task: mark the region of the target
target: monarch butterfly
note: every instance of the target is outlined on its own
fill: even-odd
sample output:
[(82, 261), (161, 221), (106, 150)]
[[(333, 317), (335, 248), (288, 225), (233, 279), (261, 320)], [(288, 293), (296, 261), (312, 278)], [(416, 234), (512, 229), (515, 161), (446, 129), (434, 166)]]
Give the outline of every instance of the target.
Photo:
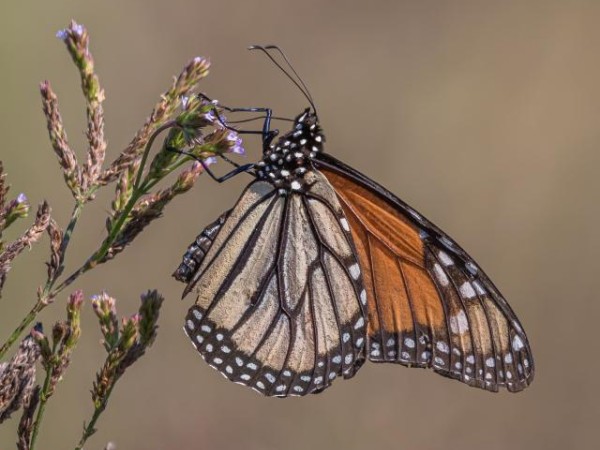
[(245, 385), (267, 396), (300, 396), (325, 390), (336, 377), (352, 378), (366, 360), (426, 368), (473, 386), (496, 392), (502, 386), (515, 393), (530, 385), (535, 371), (528, 340), (515, 314), (492, 282), (465, 251), (443, 231), (375, 181), (324, 152), (324, 136), (310, 95), (303, 90), (311, 105), (294, 119), (292, 129), (272, 143), (275, 133), (268, 131), (269, 109), (265, 123), (263, 159), (252, 166), (254, 178), (233, 207), (203, 231), (188, 249), (174, 277), (187, 283), (184, 296), (194, 289), (198, 298), (187, 314), (184, 329), (203, 358), (230, 380)]

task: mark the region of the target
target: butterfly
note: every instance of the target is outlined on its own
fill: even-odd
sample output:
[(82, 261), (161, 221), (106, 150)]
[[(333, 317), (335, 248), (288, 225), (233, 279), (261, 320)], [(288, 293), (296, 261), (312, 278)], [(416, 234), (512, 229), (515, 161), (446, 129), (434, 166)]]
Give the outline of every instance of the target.
[(311, 98), (311, 105), (294, 119), (292, 129), (274, 141), (270, 134), (261, 160), (253, 166), (254, 179), (246, 188), (234, 207), (204, 229), (190, 246), (174, 276), (187, 284), (184, 296), (193, 290), (198, 298), (187, 314), (184, 329), (203, 359), (230, 380), (250, 387), (263, 395), (283, 397), (322, 392), (337, 378), (353, 378), (366, 360), (432, 369), (442, 375), (488, 391), (521, 391), (533, 381), (534, 365), (528, 340), (516, 315), (483, 270), (456, 242), (425, 217), (375, 181), (324, 151), (325, 139)]

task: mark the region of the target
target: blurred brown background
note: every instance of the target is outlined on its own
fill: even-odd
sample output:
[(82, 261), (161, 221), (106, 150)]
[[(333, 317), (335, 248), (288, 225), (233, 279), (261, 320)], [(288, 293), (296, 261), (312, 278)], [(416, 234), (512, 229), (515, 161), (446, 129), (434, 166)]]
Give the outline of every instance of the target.
[[(597, 423), (600, 412), (597, 382), (600, 359), (597, 333), (600, 238), (598, 201), (600, 160), (600, 3), (595, 1), (260, 1), (119, 1), (87, 2), (62, 0), (49, 2), (3, 2), (0, 11), (1, 154), (15, 193), (26, 192), (33, 204), (48, 198), (63, 225), (72, 205), (47, 139), (36, 83), (49, 78), (57, 91), (71, 142), (81, 150), (84, 146), (84, 112), (77, 73), (55, 32), (74, 18), (88, 27), (99, 74), (107, 95), (106, 112), (110, 160), (126, 145), (166, 86), (187, 60), (196, 55), (209, 56), (214, 65), (203, 89), (227, 105), (272, 106), (277, 114), (292, 116), (306, 105), (296, 88), (260, 55), (244, 50), (252, 43), (277, 43), (287, 51), (315, 97), (328, 140), (328, 150), (393, 190), (456, 238), (490, 274), (521, 318), (531, 340), (538, 370), (534, 384), (522, 394), (489, 394), (421, 370), (367, 364), (353, 381), (338, 382), (324, 394), (301, 399), (270, 400), (225, 380), (199, 358), (182, 331), (183, 317), (193, 299), (179, 300), (182, 287), (170, 277), (185, 248), (201, 228), (232, 204), (249, 178), (241, 177), (219, 186), (205, 176), (191, 193), (179, 199), (117, 260), (90, 273), (78, 284), (88, 296), (106, 289), (117, 298), (121, 315), (137, 309), (139, 292), (156, 287), (167, 297), (156, 345), (122, 380), (88, 447), (98, 449), (111, 439), (121, 450), (188, 448), (211, 449), (532, 449), (597, 448)], [(49, 405), (39, 449), (73, 448), (91, 411), (89, 388), (103, 357), (97, 325), (88, 304), (84, 316), (84, 334), (70, 370)], [(15, 264), (0, 304), (1, 340), (33, 304), (36, 286), (43, 280), (46, 242)], [(68, 257), (71, 267), (82, 261), (103, 237), (103, 221), (113, 192), (107, 192), (87, 208)], [(0, 449), (14, 448), (16, 420), (0, 428)], [(63, 315), (64, 296), (41, 316), (46, 325)], [(259, 141), (248, 141), (250, 161), (259, 158)]]

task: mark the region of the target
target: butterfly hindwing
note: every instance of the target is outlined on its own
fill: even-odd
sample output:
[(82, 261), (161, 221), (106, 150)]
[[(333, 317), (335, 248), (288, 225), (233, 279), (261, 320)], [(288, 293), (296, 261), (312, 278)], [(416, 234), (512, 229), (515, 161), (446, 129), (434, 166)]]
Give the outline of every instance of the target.
[(510, 391), (520, 391), (531, 383), (534, 371), (531, 353), (526, 337), (518, 320), (498, 290), (465, 251), (438, 228), (392, 194), (360, 173), (329, 156), (321, 154), (315, 163), (332, 185), (339, 198), (352, 232), (368, 298), (368, 346), (366, 350), (370, 360), (378, 362), (394, 362), (409, 366), (430, 367), (441, 374), (487, 390), (496, 391), (504, 386)]
[(196, 303), (189, 311), (184, 328), (205, 360), (231, 380), (249, 386), (268, 396), (303, 395), (324, 390), (336, 376), (352, 377), (363, 362), (366, 339), (365, 298), (361, 275), (351, 235), (335, 192), (325, 178), (316, 171), (305, 174), (307, 191), (283, 195), (268, 182), (256, 181), (249, 185), (234, 208), (224, 220), (189, 283), (199, 295)]

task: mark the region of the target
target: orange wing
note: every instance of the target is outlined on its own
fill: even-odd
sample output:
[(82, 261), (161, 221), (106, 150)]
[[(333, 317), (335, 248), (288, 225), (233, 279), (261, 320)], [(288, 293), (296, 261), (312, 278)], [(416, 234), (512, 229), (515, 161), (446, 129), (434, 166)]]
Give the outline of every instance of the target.
[(494, 285), (463, 249), (438, 228), (392, 194), (363, 175), (328, 155), (322, 155), (315, 164), (334, 187), (347, 217), (361, 266), (368, 300), (368, 341), (367, 354), (372, 361), (398, 363), (408, 366), (431, 367), (438, 373), (490, 391), (496, 391), (503, 386), (513, 392), (520, 391), (531, 383), (534, 372), (533, 361), (526, 336), (515, 315)]

